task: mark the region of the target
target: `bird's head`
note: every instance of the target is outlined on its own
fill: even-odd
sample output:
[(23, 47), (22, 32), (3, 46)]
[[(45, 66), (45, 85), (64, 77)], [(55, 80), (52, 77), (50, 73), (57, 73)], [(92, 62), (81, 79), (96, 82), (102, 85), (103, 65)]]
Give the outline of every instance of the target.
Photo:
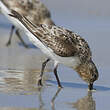
[(75, 71), (76, 70), (83, 80), (90, 84), (91, 84), (98, 79), (98, 71), (95, 65), (92, 60), (88, 61), (84, 62), (86, 63), (81, 64), (77, 67), (76, 67)]

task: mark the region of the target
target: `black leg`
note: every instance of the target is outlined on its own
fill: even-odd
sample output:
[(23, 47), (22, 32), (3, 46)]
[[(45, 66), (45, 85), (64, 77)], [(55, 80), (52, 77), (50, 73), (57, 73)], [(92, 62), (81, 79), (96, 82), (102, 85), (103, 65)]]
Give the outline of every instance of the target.
[(57, 74), (57, 70), (58, 64), (56, 66), (55, 64), (54, 73), (55, 76), (59, 87), (62, 88), (59, 78)]
[(23, 44), (25, 48), (28, 48), (28, 46), (23, 40), (20, 34), (18, 28), (16, 31), (16, 34), (20, 40)]
[(8, 47), (11, 43), (11, 41), (14, 29), (16, 28), (14, 27), (16, 26), (12, 25), (9, 38), (8, 42), (6, 44)]
[(88, 88), (89, 90), (93, 90), (93, 83), (89, 83)]
[(41, 71), (40, 78), (38, 82), (38, 85), (42, 86), (42, 78), (44, 71), (45, 68), (48, 61), (49, 63), (50, 59), (48, 59), (42, 63), (42, 67)]

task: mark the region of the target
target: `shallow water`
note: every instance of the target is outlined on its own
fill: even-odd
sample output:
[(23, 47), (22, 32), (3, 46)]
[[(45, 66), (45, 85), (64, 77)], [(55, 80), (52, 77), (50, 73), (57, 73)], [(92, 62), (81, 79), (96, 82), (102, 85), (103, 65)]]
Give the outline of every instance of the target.
[[(44, 1), (49, 8), (52, 12), (52, 17), (57, 24), (63, 26), (72, 30), (78, 33), (86, 39), (90, 45), (91, 49), (93, 53), (93, 58), (98, 68), (99, 72), (99, 79), (95, 82), (94, 87), (97, 91), (92, 93), (87, 91), (87, 84), (80, 79), (76, 72), (69, 68), (62, 65), (59, 66), (58, 71), (59, 76), (63, 87), (61, 90), (57, 88), (57, 83), (52, 71), (53, 66), (51, 61), (47, 66), (43, 80), (43, 85), (42, 89), (37, 86), (37, 82), (40, 74), (41, 64), (45, 60), (45, 56), (39, 51), (39, 49), (34, 47), (28, 40), (25, 35), (24, 40), (30, 45), (30, 49), (25, 49), (19, 41), (19, 39), (15, 36), (13, 37), (11, 46), (7, 47), (5, 45), (8, 39), (9, 34), (11, 25), (7, 19), (0, 14), (0, 109), (3, 110), (105, 110), (109, 110), (110, 106), (109, 102), (110, 98), (110, 82), (109, 78), (110, 76), (109, 71), (110, 61), (109, 57), (110, 55), (110, 51), (109, 49), (110, 45), (109, 40), (110, 42), (110, 22), (108, 18), (108, 14), (106, 12), (106, 16), (101, 16), (104, 15), (100, 13), (100, 16), (93, 14), (90, 16), (85, 12), (85, 16), (81, 15), (81, 9), (80, 13), (73, 16), (77, 10), (71, 11), (71, 9), (78, 9), (78, 7), (72, 7), (72, 5), (65, 11), (66, 1), (64, 0), (62, 8), (59, 5), (57, 9), (53, 8), (58, 6), (58, 0), (56, 4), (52, 5), (52, 1), (50, 0), (48, 2)], [(95, 12), (101, 12), (99, 9)], [(82, 11), (86, 10), (87, 6)], [(67, 15), (69, 16), (65, 16), (65, 12)], [(60, 7), (62, 9), (59, 11)]]

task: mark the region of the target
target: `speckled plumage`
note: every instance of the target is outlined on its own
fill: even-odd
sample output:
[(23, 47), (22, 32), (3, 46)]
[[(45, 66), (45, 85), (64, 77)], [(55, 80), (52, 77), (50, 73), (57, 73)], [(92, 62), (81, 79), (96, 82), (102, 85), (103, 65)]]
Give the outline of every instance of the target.
[[(29, 31), (28, 37), (32, 39), (32, 41), (35, 45), (38, 44), (39, 44), (38, 42), (40, 42), (39, 49), (40, 48), (48, 57), (49, 55), (49, 59), (51, 59), (55, 61), (55, 65), (57, 63), (67, 64), (65, 65), (72, 67), (72, 65), (74, 65), (73, 67), (78, 73), (84, 81), (85, 81), (89, 84), (89, 88), (90, 90), (94, 88), (92, 86), (94, 81), (97, 80), (98, 76), (98, 72), (96, 67), (92, 60), (92, 56), (91, 51), (87, 42), (80, 36), (73, 32), (68, 30), (61, 27), (43, 24), (41, 24), (35, 25), (30, 22), (26, 17), (22, 16), (18, 13), (14, 11), (12, 11), (13, 15), (10, 15), (18, 19), (25, 28), (24, 30)], [(33, 34), (34, 36), (31, 36), (31, 32)], [(62, 61), (65, 60), (64, 62)], [(46, 51), (48, 52), (45, 52)], [(71, 63), (72, 62), (74, 63)]]
[(26, 20), (28, 20), (28, 19), (24, 17), (24, 19), (22, 19), (22, 23), (26, 23), (26, 27), (35, 35), (36, 35), (37, 38), (48, 47), (52, 49), (54, 52), (56, 54), (62, 57), (68, 57), (77, 56), (81, 58), (79, 59), (83, 62), (84, 62), (91, 59), (91, 52), (87, 42), (81, 37), (75, 33), (64, 28), (53, 25), (49, 25), (41, 24), (42, 25), (37, 24), (36, 26), (32, 24), (31, 26), (29, 21), (28, 23)]
[[(22, 15), (27, 17), (29, 20), (35, 24), (41, 24), (54, 25), (54, 23), (51, 18), (51, 15), (49, 11), (45, 5), (39, 0), (1, 0), (5, 7), (10, 11), (10, 10), (14, 10), (18, 12)], [(8, 40), (7, 46), (11, 44), (11, 40), (13, 33), (13, 31), (16, 25), (16, 34), (21, 41), (24, 45), (26, 48), (27, 46), (23, 40), (20, 35), (20, 31), (21, 31), (18, 26), (18, 25), (15, 24), (13, 20), (12, 24), (13, 22), (13, 26), (11, 30), (10, 35), (9, 42)], [(6, 13), (2, 12), (7, 18), (6, 12), (4, 12)], [(3, 7), (2, 9), (4, 10)], [(1, 8), (1, 4), (0, 6)]]
[(1, 0), (7, 7), (9, 10), (14, 10), (18, 12), (22, 15), (26, 16), (29, 20), (35, 24), (42, 24), (46, 22), (46, 20), (50, 21), (50, 23), (49, 22), (47, 24), (49, 23), (49, 24), (54, 23), (53, 22), (51, 19), (51, 15), (49, 11), (45, 5), (39, 0)]

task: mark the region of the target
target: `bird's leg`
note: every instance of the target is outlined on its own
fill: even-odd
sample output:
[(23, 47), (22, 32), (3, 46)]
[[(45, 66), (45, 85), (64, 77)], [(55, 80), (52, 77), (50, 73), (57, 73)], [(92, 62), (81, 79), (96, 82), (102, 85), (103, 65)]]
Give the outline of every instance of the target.
[(8, 43), (7, 41), (6, 46), (9, 46), (11, 43), (11, 41), (14, 29), (16, 28), (14, 27), (16, 26), (12, 25), (9, 38)]
[(20, 34), (18, 28), (16, 31), (16, 34), (26, 49), (27, 47), (28, 49), (28, 46), (23, 40)]
[(93, 83), (89, 83), (88, 88), (89, 90), (93, 90)]
[(59, 78), (57, 74), (57, 72), (58, 64), (55, 64), (54, 70), (54, 74), (55, 76), (59, 87), (62, 88)]
[(45, 68), (48, 61), (49, 63), (50, 59), (48, 59), (42, 63), (42, 67), (41, 71), (40, 78), (38, 81), (38, 85), (42, 86), (42, 78), (44, 71)]
[(93, 83), (89, 83), (88, 87), (88, 91), (90, 91), (95, 92), (96, 90), (97, 89), (93, 88)]

